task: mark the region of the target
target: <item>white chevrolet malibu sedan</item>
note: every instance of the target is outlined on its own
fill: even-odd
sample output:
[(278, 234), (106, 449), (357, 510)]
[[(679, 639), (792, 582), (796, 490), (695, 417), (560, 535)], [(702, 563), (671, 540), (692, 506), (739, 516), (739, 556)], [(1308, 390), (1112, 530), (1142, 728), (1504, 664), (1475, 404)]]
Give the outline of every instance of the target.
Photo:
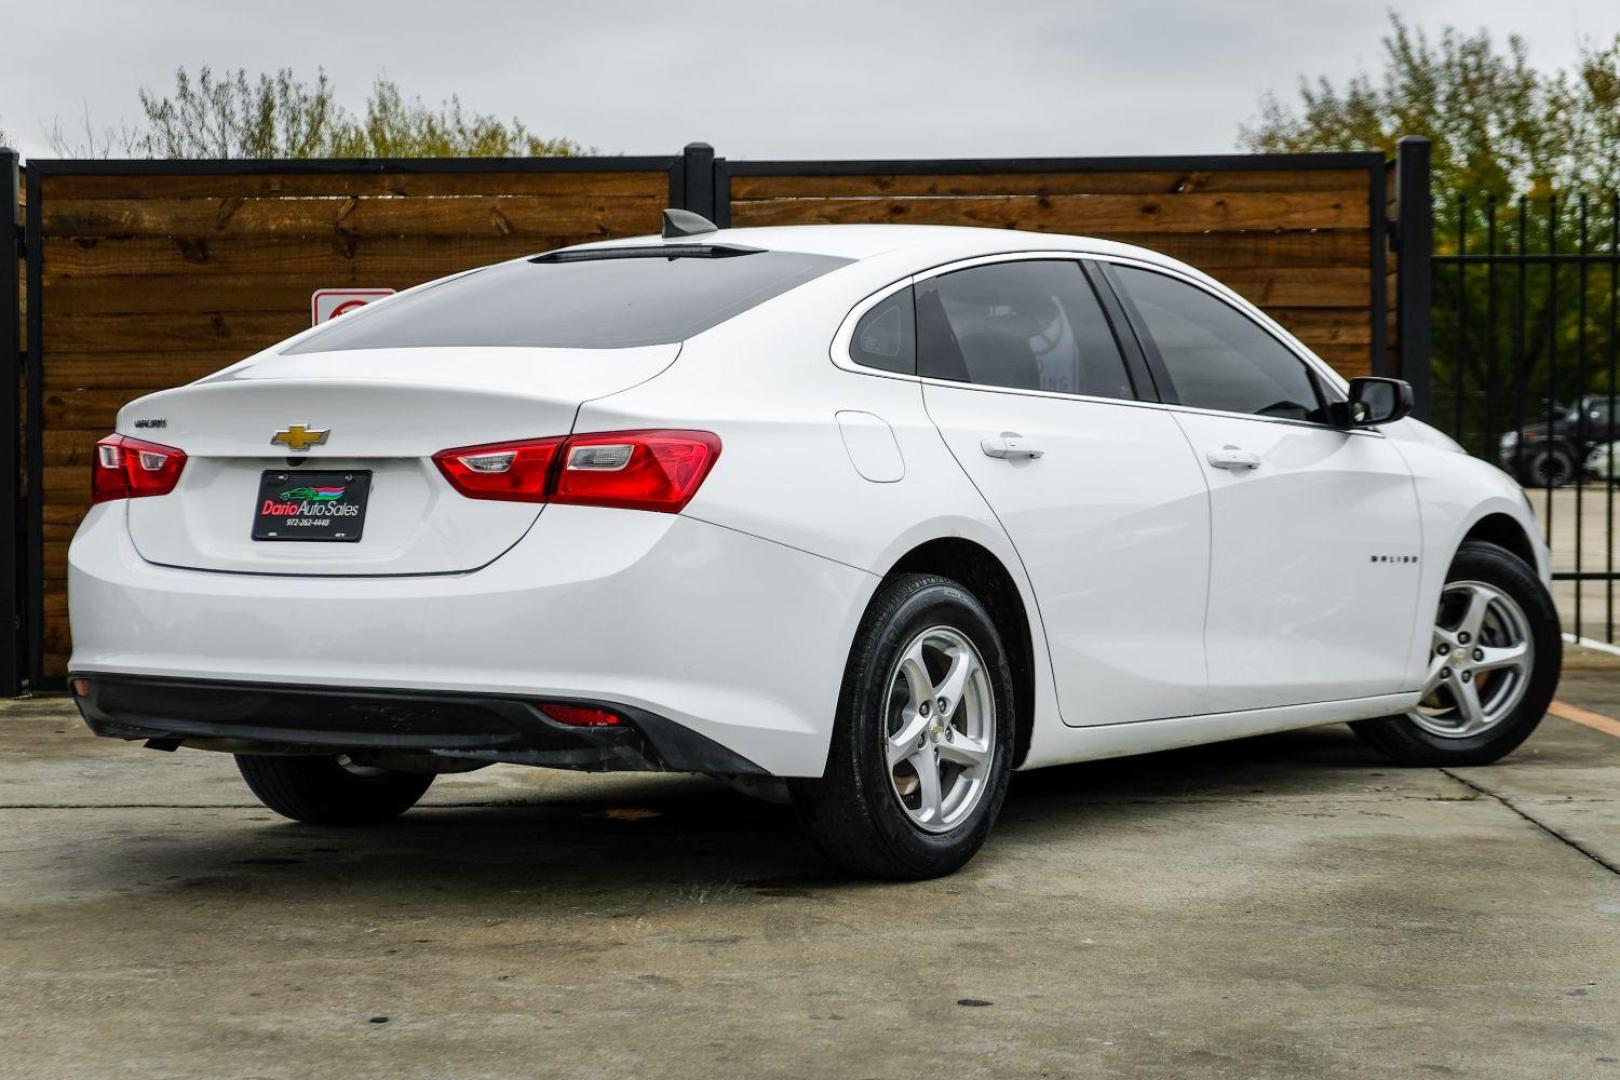
[(694, 771), (791, 799), (816, 846), (851, 873), (913, 879), (951, 872), (975, 854), (996, 820), (1012, 771), (1342, 722), (1399, 762), (1462, 765), (1499, 759), (1534, 730), (1555, 688), (1562, 645), (1543, 546), (1520, 488), (1415, 418), (1403, 382), (1342, 378), (1263, 313), (1203, 273), (1150, 251), (1077, 237), (920, 226), (834, 226), (724, 230), (671, 211), (663, 235), (576, 246), (452, 276), (343, 316), (200, 381), (132, 402), (96, 451), (93, 508), (71, 545), (72, 693), (97, 734), (232, 753), (255, 795), (283, 816), (321, 825), (383, 823), (412, 807), (436, 775), (502, 762), (574, 769)]

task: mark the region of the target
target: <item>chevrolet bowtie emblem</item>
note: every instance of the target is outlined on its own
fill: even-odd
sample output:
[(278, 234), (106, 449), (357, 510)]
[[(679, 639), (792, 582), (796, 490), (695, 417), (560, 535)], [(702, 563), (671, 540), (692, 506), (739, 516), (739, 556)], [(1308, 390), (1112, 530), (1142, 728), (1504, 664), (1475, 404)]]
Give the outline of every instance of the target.
[(331, 430), (310, 430), (304, 425), (296, 424), (276, 432), (271, 439), (272, 444), (285, 446), (294, 451), (307, 451), (311, 446), (325, 444)]

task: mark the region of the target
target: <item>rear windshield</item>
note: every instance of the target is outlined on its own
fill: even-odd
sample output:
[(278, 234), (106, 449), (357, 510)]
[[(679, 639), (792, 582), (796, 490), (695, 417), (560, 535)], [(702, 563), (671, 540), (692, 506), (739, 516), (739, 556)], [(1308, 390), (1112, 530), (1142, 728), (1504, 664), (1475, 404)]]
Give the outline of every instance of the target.
[(543, 347), (612, 349), (680, 342), (851, 261), (831, 256), (778, 251), (754, 251), (716, 256), (581, 258), (551, 261), (555, 257), (501, 264), (458, 277), (375, 309), (355, 311), (285, 351), (291, 353), (418, 347)]

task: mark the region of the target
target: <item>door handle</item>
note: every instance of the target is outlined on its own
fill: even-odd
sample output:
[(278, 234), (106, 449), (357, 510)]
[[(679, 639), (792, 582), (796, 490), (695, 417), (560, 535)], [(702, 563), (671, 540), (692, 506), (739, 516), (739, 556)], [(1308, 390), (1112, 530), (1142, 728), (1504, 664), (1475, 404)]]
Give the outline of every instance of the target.
[(998, 436), (986, 437), (981, 442), (981, 448), (984, 454), (990, 457), (1007, 460), (1034, 459), (1043, 456), (1044, 451), (1034, 447), (1022, 436), (1015, 432), (1003, 432)]
[(1261, 462), (1258, 455), (1229, 444), (1217, 449), (1210, 449), (1205, 456), (1212, 467), (1223, 469), (1232, 470), (1252, 470), (1258, 468)]

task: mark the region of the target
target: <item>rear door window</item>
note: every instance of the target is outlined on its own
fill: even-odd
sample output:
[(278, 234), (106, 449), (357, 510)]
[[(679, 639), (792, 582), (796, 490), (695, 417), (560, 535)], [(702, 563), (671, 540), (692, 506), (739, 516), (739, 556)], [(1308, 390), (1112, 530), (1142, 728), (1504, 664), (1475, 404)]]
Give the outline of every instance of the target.
[(1123, 399), (1135, 396), (1120, 349), (1098, 300), (1077, 261), (1046, 259), (994, 263), (947, 273), (917, 284), (915, 292), (919, 374), (932, 378), (1004, 388)]
[(668, 248), (630, 258), (604, 248), (602, 254), (565, 252), (566, 259), (543, 258), (496, 265), (434, 285), (418, 293), (346, 315), (291, 348), (288, 353), (419, 347), (537, 347), (611, 349), (673, 343), (685, 340), (851, 261), (831, 256), (782, 251), (749, 251), (668, 256)]

